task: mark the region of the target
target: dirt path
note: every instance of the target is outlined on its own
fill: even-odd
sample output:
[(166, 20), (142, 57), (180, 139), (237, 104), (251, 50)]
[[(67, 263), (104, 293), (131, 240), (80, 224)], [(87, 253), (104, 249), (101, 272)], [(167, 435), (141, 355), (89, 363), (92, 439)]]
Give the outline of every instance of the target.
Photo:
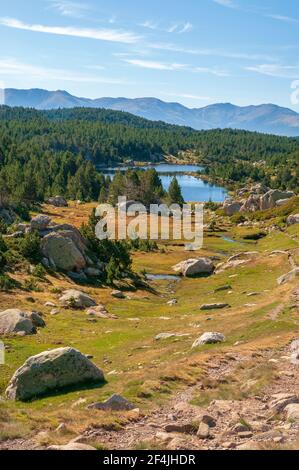
[[(203, 384), (200, 382), (175, 395), (168, 404), (136, 422), (132, 422), (119, 432), (106, 431), (102, 429), (88, 429), (79, 441), (84, 442), (98, 441), (107, 449), (124, 449), (150, 447), (160, 449), (204, 449), (249, 448), (265, 444), (291, 444), (299, 440), (299, 423), (288, 424), (284, 418), (272, 420), (274, 412), (271, 408), (271, 402), (274, 394), (285, 393), (294, 394), (299, 388), (299, 378), (297, 372), (297, 367), (291, 364), (289, 355), (291, 351), (287, 348), (278, 352), (266, 351), (259, 360), (270, 362), (277, 367), (277, 379), (257, 396), (240, 401), (224, 400), (217, 400), (211, 403), (208, 408), (200, 408), (189, 404), (190, 400), (203, 389)], [(248, 361), (248, 356), (233, 354), (227, 354), (216, 361), (210, 360), (207, 365), (209, 370), (208, 379), (215, 379), (219, 382), (234, 370), (242, 362)], [(210, 428), (210, 436), (205, 439), (201, 439), (188, 429), (202, 418), (204, 414), (213, 417), (216, 423), (215, 427)]]

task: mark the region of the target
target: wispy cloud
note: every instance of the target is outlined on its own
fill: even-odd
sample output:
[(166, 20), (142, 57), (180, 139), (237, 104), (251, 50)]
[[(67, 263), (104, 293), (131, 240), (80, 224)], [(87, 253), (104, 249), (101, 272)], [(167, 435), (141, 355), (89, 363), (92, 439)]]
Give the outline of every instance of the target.
[(237, 8), (238, 6), (236, 4), (233, 0), (213, 0), (213, 2), (225, 7), (230, 8)]
[(168, 63), (156, 61), (136, 59), (123, 59), (123, 61), (131, 65), (143, 68), (158, 70), (162, 70), (177, 71), (184, 70), (192, 72), (202, 73), (206, 73), (222, 77), (230, 76), (227, 71), (221, 69), (210, 67), (204, 67), (192, 66), (187, 64), (177, 63)]
[(170, 43), (148, 43), (146, 46), (151, 49), (163, 50), (188, 54), (195, 55), (210, 56), (226, 58), (230, 59), (243, 60), (261, 60), (272, 61), (276, 59), (273, 56), (260, 54), (237, 52), (233, 52), (225, 50), (217, 49), (202, 49), (188, 48)]
[(87, 83), (99, 83), (120, 84), (124, 84), (123, 80), (106, 77), (102, 77), (91, 75), (87, 75), (72, 71), (62, 69), (43, 67), (22, 62), (14, 58), (0, 58), (0, 78), (7, 76), (17, 77), (16, 76), (31, 78), (29, 79), (67, 81)]
[(159, 70), (180, 70), (185, 68), (186, 66), (185, 64), (171, 63), (166, 63), (155, 61), (146, 60), (132, 59), (123, 59), (123, 61), (131, 65), (132, 65), (143, 68)]
[(169, 33), (176, 33), (178, 34), (190, 32), (193, 28), (193, 26), (191, 22), (179, 22), (173, 23), (168, 26), (161, 26), (159, 22), (156, 22), (151, 20), (147, 20), (143, 22), (138, 25), (148, 29), (161, 31)]
[(293, 23), (297, 24), (299, 23), (299, 19), (287, 16), (280, 15), (276, 14), (267, 14), (266, 16), (273, 19), (280, 21), (289, 23)]
[(98, 29), (88, 28), (72, 27), (50, 26), (35, 24), (28, 24), (13, 18), (0, 18), (0, 25), (6, 26), (12, 28), (29, 31), (58, 35), (70, 36), (84, 38), (129, 44), (137, 43), (140, 39), (136, 34), (128, 31), (115, 30), (111, 29)]
[(192, 31), (193, 27), (193, 26), (190, 22), (186, 22), (183, 26), (178, 32), (179, 34), (188, 32)]
[(185, 93), (176, 93), (164, 92), (160, 92), (165, 96), (167, 96), (177, 98), (194, 100), (203, 101), (212, 101), (212, 98), (208, 96), (203, 96)]
[(50, 6), (51, 8), (56, 10), (60, 14), (63, 16), (74, 18), (83, 18), (86, 14), (87, 12), (91, 10), (90, 6), (82, 2), (79, 3), (67, 0), (50, 0)]
[(290, 79), (299, 79), (299, 65), (292, 65), (270, 64), (261, 64), (254, 66), (246, 67), (246, 70), (252, 71), (264, 75), (274, 77)]

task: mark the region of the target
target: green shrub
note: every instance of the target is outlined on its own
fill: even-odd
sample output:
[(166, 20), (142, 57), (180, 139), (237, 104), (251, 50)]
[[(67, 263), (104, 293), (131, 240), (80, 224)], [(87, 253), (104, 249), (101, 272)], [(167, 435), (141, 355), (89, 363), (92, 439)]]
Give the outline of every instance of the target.
[(41, 251), (40, 248), (40, 240), (39, 235), (35, 232), (31, 232), (26, 234), (25, 234), (24, 238), (20, 240), (19, 246), (19, 250), (22, 256), (30, 261), (34, 263), (37, 263), (41, 261), (42, 257)]
[(243, 223), (247, 220), (245, 216), (241, 213), (236, 213), (231, 216), (231, 222), (235, 224)]
[(37, 267), (36, 265), (32, 271), (32, 275), (35, 277), (42, 279), (44, 279), (46, 275), (46, 271), (43, 265), (42, 264), (38, 264)]
[(26, 279), (23, 285), (23, 288), (28, 291), (38, 292), (42, 292), (42, 290), (39, 286), (36, 280), (32, 277), (31, 277), (27, 279)]
[(15, 281), (11, 279), (7, 276), (3, 274), (0, 274), (0, 290), (3, 291), (8, 291), (14, 288), (16, 285)]

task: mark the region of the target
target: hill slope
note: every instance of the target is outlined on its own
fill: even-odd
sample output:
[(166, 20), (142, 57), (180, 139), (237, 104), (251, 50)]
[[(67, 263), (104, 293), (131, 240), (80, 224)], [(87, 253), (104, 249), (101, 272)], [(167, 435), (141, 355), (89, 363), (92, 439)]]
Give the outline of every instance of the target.
[(233, 128), (289, 136), (299, 136), (299, 114), (292, 110), (272, 104), (264, 104), (256, 106), (239, 107), (228, 103), (215, 104), (201, 108), (188, 108), (178, 103), (168, 103), (155, 98), (138, 98), (134, 99), (122, 98), (101, 98), (93, 100), (88, 98), (76, 97), (63, 90), (51, 91), (39, 89), (21, 90), (5, 89), (5, 104), (9, 106), (18, 106), (31, 107), (41, 110), (81, 107), (103, 108), (128, 112), (141, 117), (152, 120), (160, 120), (168, 123), (193, 127), (198, 130), (205, 130), (217, 128)]

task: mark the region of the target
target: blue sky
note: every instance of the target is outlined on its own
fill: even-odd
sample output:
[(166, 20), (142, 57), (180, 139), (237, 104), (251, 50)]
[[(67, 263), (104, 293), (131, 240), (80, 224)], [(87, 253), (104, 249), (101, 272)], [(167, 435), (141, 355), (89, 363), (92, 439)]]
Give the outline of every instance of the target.
[(292, 105), (290, 98), (292, 81), (299, 79), (299, 0), (153, 0), (149, 1), (135, 0), (84, 0), (12, 0), (2, 3), (0, 14), (0, 87), (64, 89), (75, 95), (88, 97), (117, 96), (135, 97), (154, 96), (167, 101), (178, 101), (190, 107), (200, 107), (216, 102), (230, 102), (240, 105), (257, 104), (271, 102), (299, 110), (299, 105)]

